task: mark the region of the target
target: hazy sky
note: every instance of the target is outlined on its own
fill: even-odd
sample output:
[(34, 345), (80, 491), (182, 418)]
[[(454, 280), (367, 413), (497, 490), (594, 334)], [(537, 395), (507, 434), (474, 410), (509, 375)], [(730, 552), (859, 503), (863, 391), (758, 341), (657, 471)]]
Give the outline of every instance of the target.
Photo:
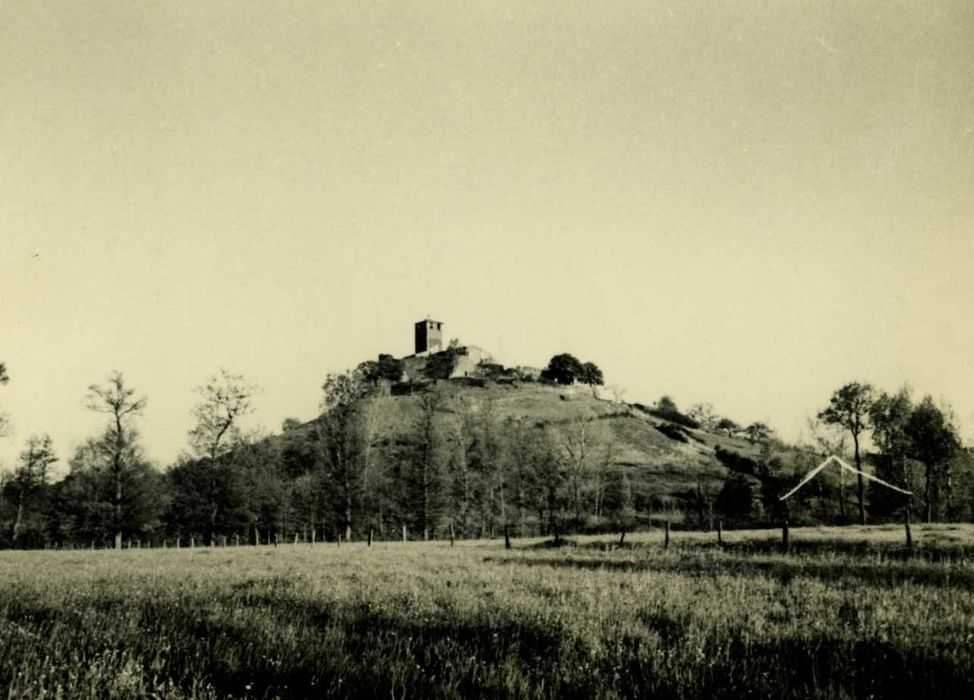
[(903, 383), (952, 402), (968, 438), (974, 428), (974, 4), (970, 2), (456, 2), (96, 2), (0, 3), (0, 354), (12, 378), (0, 395), (15, 432), (0, 441), (0, 458), (9, 468), (29, 433), (49, 431), (62, 458), (103, 422), (83, 408), (85, 388), (117, 369), (150, 400), (142, 427), (149, 456), (162, 467), (185, 448), (195, 387), (223, 366), (263, 386), (253, 423), (276, 431), (285, 416), (314, 417), (324, 376), (380, 353), (411, 353), (412, 323), (428, 314), (444, 322), (447, 335), (484, 347), (506, 364), (540, 365), (564, 350), (602, 366), (608, 383), (625, 386), (627, 400), (651, 401), (668, 392), (682, 407), (703, 400), (739, 421), (766, 420), (792, 440), (840, 383), (859, 378), (893, 390)]

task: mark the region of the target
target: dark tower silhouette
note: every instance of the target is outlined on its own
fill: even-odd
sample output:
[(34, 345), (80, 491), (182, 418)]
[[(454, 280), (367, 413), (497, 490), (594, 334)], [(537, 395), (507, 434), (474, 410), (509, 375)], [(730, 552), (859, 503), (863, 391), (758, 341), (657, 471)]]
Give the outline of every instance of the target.
[(415, 354), (420, 354), (426, 352), (437, 352), (443, 349), (442, 334), (442, 322), (437, 322), (428, 318), (415, 323)]

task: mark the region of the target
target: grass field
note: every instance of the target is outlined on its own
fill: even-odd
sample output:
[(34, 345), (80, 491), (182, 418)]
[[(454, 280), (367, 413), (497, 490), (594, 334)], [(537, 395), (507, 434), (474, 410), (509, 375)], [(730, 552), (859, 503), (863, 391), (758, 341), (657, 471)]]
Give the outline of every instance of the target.
[(514, 696), (519, 697), (974, 697), (974, 526), (915, 526), (916, 549), (906, 558), (900, 528), (794, 529), (792, 554), (778, 552), (778, 532), (725, 532), (725, 547), (717, 549), (713, 535), (674, 533), (671, 548), (663, 550), (661, 533), (638, 534), (622, 549), (609, 538), (582, 538), (572, 546), (553, 549), (538, 541), (516, 541), (513, 551), (498, 543), (392, 543), (179, 550), (1, 552), (0, 561), (0, 698), (422, 697)]

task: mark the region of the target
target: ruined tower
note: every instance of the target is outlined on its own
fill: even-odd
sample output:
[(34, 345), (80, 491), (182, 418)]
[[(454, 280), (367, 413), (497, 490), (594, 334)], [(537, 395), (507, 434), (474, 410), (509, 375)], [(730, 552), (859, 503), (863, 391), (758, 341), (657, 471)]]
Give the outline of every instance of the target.
[(434, 321), (429, 318), (415, 323), (415, 354), (439, 352), (443, 349), (442, 332), (442, 322)]

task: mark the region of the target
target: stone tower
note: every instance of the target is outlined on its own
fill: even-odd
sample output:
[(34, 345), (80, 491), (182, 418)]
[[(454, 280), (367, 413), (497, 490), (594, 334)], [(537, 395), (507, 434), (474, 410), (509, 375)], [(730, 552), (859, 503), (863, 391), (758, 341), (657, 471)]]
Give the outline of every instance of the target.
[(440, 352), (443, 348), (442, 333), (442, 322), (434, 321), (428, 318), (415, 323), (415, 354)]

